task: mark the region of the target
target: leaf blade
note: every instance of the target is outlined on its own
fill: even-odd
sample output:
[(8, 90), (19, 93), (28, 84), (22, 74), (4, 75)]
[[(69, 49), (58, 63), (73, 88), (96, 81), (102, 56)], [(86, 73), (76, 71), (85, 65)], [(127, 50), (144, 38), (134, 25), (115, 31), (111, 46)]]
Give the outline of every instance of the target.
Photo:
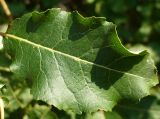
[[(5, 49), (11, 54), (15, 55), (14, 60), (11, 66), (11, 70), (18, 76), (25, 78), (29, 77), (33, 80), (32, 89), (32, 93), (35, 98), (42, 100), (54, 105), (60, 109), (68, 110), (72, 110), (78, 113), (84, 112), (92, 112), (101, 109), (106, 111), (111, 110), (116, 103), (123, 98), (127, 98), (137, 100), (149, 94), (149, 89), (158, 83), (154, 70), (155, 68), (151, 60), (146, 52), (143, 52), (139, 54), (134, 54), (125, 49), (118, 38), (115, 27), (112, 23), (106, 22), (104, 18), (97, 18), (93, 17), (89, 18), (84, 18), (77, 13), (76, 12), (70, 13), (65, 12), (58, 9), (53, 9), (43, 13), (34, 12), (23, 16), (22, 18), (15, 20), (6, 35), (7, 37), (4, 42)], [(148, 64), (144, 66), (143, 70), (147, 70), (146, 72), (142, 71), (138, 68), (145, 64), (146, 63)], [(84, 55), (89, 49), (90, 52), (84, 56)], [(145, 84), (143, 87), (139, 84)], [(148, 67), (152, 67), (149, 70)], [(84, 57), (79, 58), (80, 56)], [(150, 76), (146, 74), (150, 74)]]

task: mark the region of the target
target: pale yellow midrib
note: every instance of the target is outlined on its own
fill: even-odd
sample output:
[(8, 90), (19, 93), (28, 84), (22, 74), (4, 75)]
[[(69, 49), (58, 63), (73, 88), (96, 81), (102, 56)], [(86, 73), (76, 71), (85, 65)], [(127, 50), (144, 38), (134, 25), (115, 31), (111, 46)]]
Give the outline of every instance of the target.
[(59, 54), (72, 59), (76, 61), (82, 62), (88, 64), (93, 65), (97, 67), (112, 71), (120, 73), (125, 74), (136, 77), (146, 79), (148, 78), (143, 77), (133, 74), (121, 71), (116, 70), (108, 67), (106, 67), (102, 65), (96, 64), (92, 62), (90, 62), (86, 60), (81, 59), (77, 57), (64, 53), (50, 48), (43, 46), (39, 44), (37, 44), (28, 40), (11, 34), (5, 34), (5, 36), (13, 39), (21, 41), (36, 47), (39, 48), (41, 48), (49, 51), (52, 52)]

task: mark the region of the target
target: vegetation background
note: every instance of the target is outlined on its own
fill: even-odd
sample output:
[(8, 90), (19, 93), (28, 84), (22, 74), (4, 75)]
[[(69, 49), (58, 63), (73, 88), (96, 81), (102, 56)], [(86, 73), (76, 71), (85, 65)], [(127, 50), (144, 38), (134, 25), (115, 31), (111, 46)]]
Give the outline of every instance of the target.
[[(158, 70), (160, 73), (160, 0), (5, 0), (12, 14), (13, 19), (21, 16), (26, 13), (34, 10), (43, 11), (49, 8), (59, 7), (65, 10), (70, 11), (77, 10), (81, 14), (86, 17), (91, 16), (102, 17), (106, 17), (107, 21), (114, 22), (117, 26), (117, 31), (122, 42), (125, 46), (131, 50), (136, 51), (140, 51), (145, 49), (150, 52), (154, 60)], [(29, 84), (17, 80), (5, 71), (0, 71), (1, 84), (2, 82), (6, 85), (0, 85), (1, 91), (1, 96), (5, 101), (5, 118), (8, 119), (160, 119), (160, 90), (159, 86), (152, 90), (152, 95), (147, 97), (143, 99), (138, 103), (130, 102), (122, 102), (117, 106), (113, 110), (113, 112), (107, 112), (99, 111), (93, 114), (89, 114), (77, 115), (71, 112), (67, 112), (61, 111), (52, 106), (49, 106), (43, 102), (38, 102), (33, 99), (29, 92)], [(5, 13), (0, 5), (0, 31), (5, 31), (10, 21), (9, 17)], [(10, 62), (1, 49), (0, 54), (0, 65), (8, 66)]]

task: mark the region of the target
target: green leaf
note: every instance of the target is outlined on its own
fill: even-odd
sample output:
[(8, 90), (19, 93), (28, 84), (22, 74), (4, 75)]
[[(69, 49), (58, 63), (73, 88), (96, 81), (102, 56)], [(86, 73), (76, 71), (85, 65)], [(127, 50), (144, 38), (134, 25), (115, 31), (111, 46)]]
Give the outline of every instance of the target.
[(0, 96), (6, 100), (9, 100), (7, 101), (6, 101), (5, 108), (9, 111), (7, 112), (11, 112), (19, 108), (23, 108), (25, 107), (31, 102), (32, 98), (32, 97), (29, 92), (29, 88), (26, 88), (23, 84), (24, 88), (22, 87), (18, 87), (17, 85), (15, 90), (13, 87), (11, 87), (9, 83), (5, 85), (7, 86), (5, 88), (4, 86), (1, 90), (1, 94)]
[(98, 18), (94, 17), (84, 18), (76, 12), (66, 12), (59, 9), (52, 9), (42, 13), (34, 12), (27, 14), (20, 18), (15, 20), (10, 26), (6, 34), (5, 33), (4, 46), (5, 50), (11, 55), (13, 61), (10, 67), (11, 71), (14, 72), (15, 76), (22, 79), (27, 78), (32, 84), (31, 92), (36, 100), (42, 100), (63, 110), (72, 110), (77, 113), (88, 112), (93, 112), (99, 110), (103, 110), (107, 111), (112, 109), (116, 105), (119, 100), (125, 99), (129, 99), (137, 101), (141, 98), (149, 94), (149, 89), (158, 83), (154, 64), (148, 53), (145, 51), (138, 54), (134, 54), (130, 52), (125, 48), (124, 48), (119, 39), (116, 32), (115, 25), (109, 22), (105, 21), (105, 18)]
[(27, 110), (26, 114), (24, 115), (23, 119), (59, 119), (54, 112), (51, 111), (49, 107), (41, 105), (34, 105), (34, 107), (32, 107), (30, 106)]
[(158, 45), (154, 45), (154, 43), (152, 47), (152, 44), (148, 45), (149, 46), (145, 45), (137, 44), (138, 45), (128, 46), (130, 51), (136, 53), (143, 52), (141, 51), (147, 50), (150, 54), (155, 63), (158, 63), (160, 59), (159, 56), (160, 53), (158, 53), (159, 49), (158, 50)]
[(87, 114), (85, 118), (86, 119), (105, 119), (105, 116), (103, 111), (99, 111), (97, 112), (96, 112), (92, 114)]
[[(3, 100), (5, 105), (5, 118), (13, 118), (13, 115), (17, 115), (16, 113), (20, 114), (18, 116), (14, 116), (15, 119), (19, 118), (17, 117), (21, 118), (21, 115), (19, 111), (23, 112), (24, 110), (22, 109), (27, 109), (28, 104), (30, 104), (33, 99), (33, 98), (30, 94), (30, 90), (27, 86), (27, 85), (19, 81), (14, 79), (14, 80), (10, 77), (9, 77), (5, 79), (4, 78), (5, 86), (2, 87), (0, 91), (1, 91), (0, 94), (0, 98), (1, 96)], [(1, 81), (1, 77), (0, 79)], [(22, 114), (23, 116), (23, 113)]]
[(9, 67), (9, 66), (11, 62), (2, 49), (1, 51), (0, 49), (0, 71), (10, 72)]
[[(113, 111), (111, 112), (105, 112), (105, 119), (123, 119), (119, 114)], [(127, 112), (126, 111), (126, 113), (127, 113)]]
[(160, 107), (159, 100), (154, 96), (149, 96), (149, 97), (142, 99), (139, 104), (134, 105), (129, 103), (129, 102), (127, 103), (126, 101), (119, 105), (116, 105), (118, 106), (114, 109), (124, 118), (122, 119), (159, 119), (160, 117), (159, 115), (160, 111)]

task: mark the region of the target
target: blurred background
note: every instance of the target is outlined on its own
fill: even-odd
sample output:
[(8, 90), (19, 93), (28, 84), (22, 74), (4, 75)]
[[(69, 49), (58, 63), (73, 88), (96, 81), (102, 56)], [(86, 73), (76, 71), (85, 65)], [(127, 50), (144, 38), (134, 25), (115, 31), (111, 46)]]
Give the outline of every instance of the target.
[[(138, 52), (144, 50), (148, 50), (154, 60), (158, 70), (160, 73), (160, 0), (5, 0), (10, 10), (12, 15), (12, 19), (19, 17), (28, 12), (35, 10), (39, 11), (43, 11), (49, 8), (53, 8), (58, 7), (64, 10), (68, 11), (72, 11), (77, 10), (81, 14), (86, 17), (92, 16), (101, 17), (106, 17), (106, 20), (115, 23), (117, 26), (117, 31), (120, 38), (123, 44), (129, 49), (135, 52)], [(35, 102), (29, 94), (29, 86), (25, 82), (21, 82), (16, 80), (12, 77), (8, 77), (3, 70), (0, 75), (3, 80), (1, 81), (6, 83), (4, 76), (10, 79), (7, 83), (7, 85), (2, 87), (1, 96), (6, 97), (6, 106), (5, 111), (7, 119), (25, 119), (80, 119), (118, 119), (160, 119), (160, 90), (159, 86), (152, 90), (152, 95), (145, 98), (137, 104), (128, 102), (121, 102), (118, 106), (114, 108), (113, 112), (106, 112), (100, 111), (96, 113), (92, 114), (83, 114), (82, 116), (76, 115), (71, 112), (64, 112), (59, 110), (54, 107), (51, 107), (46, 104), (42, 102)], [(6, 15), (1, 5), (0, 7), (0, 31), (4, 33), (10, 21), (11, 23), (11, 18)], [(5, 55), (1, 49), (0, 54), (0, 60), (6, 63), (6, 67), (10, 62)], [(5, 90), (9, 87), (10, 90)]]

